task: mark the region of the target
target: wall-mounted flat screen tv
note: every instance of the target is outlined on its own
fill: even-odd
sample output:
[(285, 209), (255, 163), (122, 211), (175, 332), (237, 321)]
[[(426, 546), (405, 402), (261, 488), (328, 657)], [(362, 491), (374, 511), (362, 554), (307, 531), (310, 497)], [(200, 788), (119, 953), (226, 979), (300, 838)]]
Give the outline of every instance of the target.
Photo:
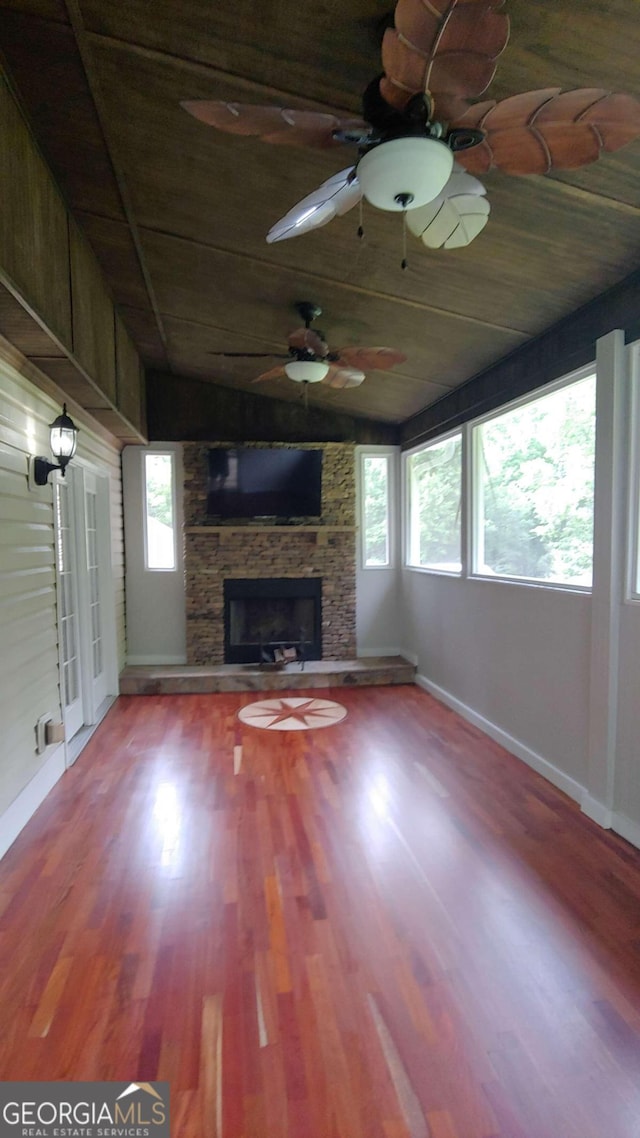
[(210, 449), (208, 457), (208, 477), (207, 514), (225, 519), (270, 517), (281, 518), (306, 517), (319, 517), (321, 513), (322, 455), (320, 449), (239, 447)]

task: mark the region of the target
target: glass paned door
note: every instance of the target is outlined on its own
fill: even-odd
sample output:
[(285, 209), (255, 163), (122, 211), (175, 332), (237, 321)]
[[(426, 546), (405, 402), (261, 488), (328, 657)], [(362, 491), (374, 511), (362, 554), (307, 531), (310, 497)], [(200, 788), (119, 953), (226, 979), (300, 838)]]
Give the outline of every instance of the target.
[(79, 466), (68, 469), (64, 480), (58, 479), (55, 489), (56, 553), (61, 694), (67, 744), (84, 727), (96, 723), (99, 709), (109, 694), (109, 662), (114, 654), (112, 640), (105, 636), (107, 613), (104, 602), (110, 564), (109, 543), (109, 483), (107, 478), (98, 476)]
[(91, 677), (91, 702), (94, 712), (107, 696), (107, 679), (105, 662), (102, 587), (100, 560), (100, 544), (98, 486), (98, 479), (86, 470), (84, 476), (85, 489), (84, 498), (85, 545), (86, 551), (87, 643), (87, 670)]
[(60, 654), (62, 677), (62, 701), (64, 717), (66, 739), (72, 738), (83, 725), (84, 719), (80, 669), (80, 652), (78, 594), (78, 562), (75, 538), (73, 490), (70, 480), (59, 481), (55, 485), (56, 531), (56, 551), (60, 640)]

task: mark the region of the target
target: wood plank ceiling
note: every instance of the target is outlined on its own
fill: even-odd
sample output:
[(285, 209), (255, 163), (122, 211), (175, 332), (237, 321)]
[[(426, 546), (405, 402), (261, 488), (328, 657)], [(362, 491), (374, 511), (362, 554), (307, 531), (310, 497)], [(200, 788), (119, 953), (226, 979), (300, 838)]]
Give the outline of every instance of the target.
[[(390, 9), (389, 0), (348, 0), (303, 6), (294, 0), (181, 0), (16, 0), (0, 3), (0, 51), (38, 140), (75, 215), (93, 244), (120, 310), (147, 366), (282, 399), (301, 399), (298, 386), (285, 379), (251, 387), (263, 361), (215, 359), (211, 350), (283, 352), (287, 334), (299, 324), (292, 302), (309, 297), (325, 309), (320, 324), (333, 348), (349, 344), (398, 346), (409, 358), (392, 372), (370, 374), (360, 388), (337, 392), (318, 384), (309, 391), (311, 401), (356, 415), (400, 423), (635, 270), (640, 252), (640, 141), (581, 170), (547, 176), (512, 177), (494, 171), (484, 178), (492, 208), (489, 226), (469, 248), (432, 253), (410, 238), (408, 269), (403, 273), (401, 219), (365, 207), (365, 240), (357, 241), (357, 209), (315, 233), (268, 247), (264, 238), (272, 223), (326, 178), (355, 161), (352, 149), (306, 150), (222, 134), (192, 119), (178, 106), (182, 99), (226, 99), (359, 114), (361, 91), (380, 69), (380, 26)], [(640, 96), (640, 23), (637, 0), (537, 0), (507, 0), (512, 35), (489, 93), (495, 99), (535, 88), (596, 86)]]

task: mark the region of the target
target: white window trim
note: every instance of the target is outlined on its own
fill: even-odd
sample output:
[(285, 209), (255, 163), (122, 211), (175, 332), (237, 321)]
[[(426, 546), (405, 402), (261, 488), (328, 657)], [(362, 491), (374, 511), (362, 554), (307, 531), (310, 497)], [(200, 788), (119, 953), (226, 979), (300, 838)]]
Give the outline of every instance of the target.
[[(358, 526), (357, 555), (357, 564), (359, 569), (366, 572), (388, 571), (397, 567), (397, 527), (398, 523), (397, 494), (397, 484), (398, 448), (393, 446), (362, 445), (357, 447), (356, 481)], [(364, 508), (364, 459), (370, 457), (387, 457), (387, 485), (388, 561), (382, 565), (366, 565), (365, 554), (366, 538)]]
[(597, 379), (596, 361), (595, 361), (509, 402), (469, 422), (468, 444), (470, 455), (471, 476), (467, 486), (469, 496), (468, 500), (470, 544), (468, 551), (468, 570), (466, 576), (472, 580), (496, 582), (588, 595), (592, 594), (594, 585), (586, 586), (564, 582), (543, 580), (514, 575), (482, 573), (477, 567), (479, 561), (482, 543), (481, 526), (482, 513), (479, 507), (482, 481), (478, 476), (479, 452), (476, 429), (520, 407), (552, 394), (566, 387), (593, 376)]
[[(174, 573), (178, 572), (177, 537), (177, 525), (176, 462), (176, 456), (175, 451), (161, 448), (157, 449), (146, 448), (141, 451), (141, 481), (144, 551), (144, 571), (152, 573)], [(153, 457), (157, 456), (171, 458), (171, 492), (173, 524), (172, 528), (173, 548), (173, 567), (153, 567), (149, 566), (148, 547), (146, 461), (147, 456)]]
[(597, 375), (595, 358), (591, 363), (516, 398), (470, 421), (469, 425), (473, 428), (480, 426), (487, 422), (528, 403), (533, 402), (567, 386)]
[(630, 404), (628, 446), (629, 447), (628, 478), (627, 523), (626, 529), (627, 537), (624, 604), (640, 605), (640, 365), (640, 340), (628, 346), (629, 379), (630, 383)]
[[(465, 545), (465, 457), (466, 435), (464, 426), (458, 426), (414, 447), (402, 453), (402, 515), (404, 535), (403, 546), (403, 568), (411, 572), (428, 574), (448, 578), (459, 579), (465, 575), (465, 563), (464, 559)], [(461, 436), (461, 570), (447, 570), (414, 564), (410, 560), (411, 536), (411, 502), (409, 468), (409, 461), (412, 456), (456, 436)]]

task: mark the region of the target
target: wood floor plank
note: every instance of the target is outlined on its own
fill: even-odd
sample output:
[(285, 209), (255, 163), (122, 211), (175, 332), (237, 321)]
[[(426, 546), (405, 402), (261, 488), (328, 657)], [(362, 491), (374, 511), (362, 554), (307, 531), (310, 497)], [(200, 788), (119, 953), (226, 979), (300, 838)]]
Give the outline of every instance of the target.
[(171, 1088), (172, 1134), (177, 1138), (573, 1138), (637, 1138), (640, 1090), (640, 852), (592, 823), (562, 793), (417, 687), (397, 687), (314, 692), (341, 701), (349, 714), (339, 725), (315, 731), (269, 732), (239, 723), (236, 712), (257, 697), (252, 693), (122, 697), (0, 864), (0, 1079), (168, 1080)]

